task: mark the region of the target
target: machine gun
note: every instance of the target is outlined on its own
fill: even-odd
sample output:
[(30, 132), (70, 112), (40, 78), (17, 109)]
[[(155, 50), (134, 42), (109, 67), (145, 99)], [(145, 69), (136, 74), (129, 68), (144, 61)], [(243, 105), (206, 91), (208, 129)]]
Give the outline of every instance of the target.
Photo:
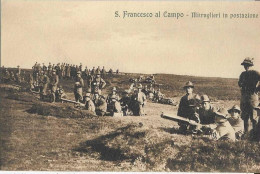
[(210, 127), (209, 125), (204, 125), (196, 122), (196, 121), (185, 118), (182, 117), (169, 114), (162, 113), (161, 116), (162, 118), (174, 121), (180, 123), (184, 123), (195, 126), (204, 127), (212, 129), (214, 129), (214, 127)]
[(71, 100), (63, 98), (61, 98), (61, 101), (64, 102), (72, 103), (79, 106), (85, 107), (85, 104)]

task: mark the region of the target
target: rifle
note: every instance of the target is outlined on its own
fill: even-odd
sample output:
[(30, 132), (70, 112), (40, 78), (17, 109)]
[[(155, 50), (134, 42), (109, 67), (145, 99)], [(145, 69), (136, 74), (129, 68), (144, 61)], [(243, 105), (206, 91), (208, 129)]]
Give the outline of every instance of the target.
[(66, 102), (76, 104), (80, 106), (85, 106), (85, 104), (71, 100), (63, 98), (61, 98), (62, 103), (63, 102)]
[(186, 123), (192, 125), (201, 127), (205, 127), (213, 129), (213, 128), (208, 125), (204, 125), (196, 122), (196, 121), (185, 118), (178, 116), (168, 114), (162, 113), (161, 116), (162, 118), (174, 121), (180, 123), (178, 122), (182, 123)]

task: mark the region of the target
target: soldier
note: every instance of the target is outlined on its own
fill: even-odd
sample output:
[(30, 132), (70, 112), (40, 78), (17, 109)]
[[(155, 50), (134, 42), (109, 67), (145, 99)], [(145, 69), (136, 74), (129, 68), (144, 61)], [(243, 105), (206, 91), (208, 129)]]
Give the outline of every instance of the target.
[(102, 76), (102, 78), (104, 78), (106, 74), (106, 71), (104, 65), (101, 72)]
[(52, 66), (50, 62), (49, 61), (48, 70), (48, 76), (51, 76), (52, 70)]
[(122, 98), (120, 100), (121, 107), (122, 109), (124, 117), (125, 116), (129, 114), (129, 111), (131, 107), (131, 99), (128, 94), (130, 93), (128, 92), (130, 91), (127, 90), (123, 91), (122, 96)]
[(95, 67), (93, 67), (93, 69), (91, 71), (91, 75), (94, 76), (95, 74)]
[(4, 82), (9, 82), (10, 80), (10, 74), (7, 68), (5, 69)]
[(119, 69), (117, 69), (116, 72), (116, 74), (119, 74)]
[(256, 135), (258, 118), (256, 109), (259, 104), (258, 91), (259, 93), (260, 87), (259, 83), (260, 79), (260, 75), (258, 71), (252, 70), (251, 69), (254, 64), (253, 63), (253, 58), (245, 58), (241, 65), (243, 65), (245, 70), (246, 71), (242, 72), (239, 78), (238, 84), (241, 89), (241, 98), (240, 105), (242, 113), (242, 118), (244, 121), (244, 130), (246, 134), (250, 131), (249, 128), (249, 119), (252, 125), (251, 131), (252, 130), (252, 135)]
[(149, 93), (148, 89), (148, 86), (146, 84), (145, 86), (142, 90), (143, 94), (144, 93), (147, 97)]
[(86, 65), (84, 72), (85, 78), (86, 79), (87, 79), (89, 75), (89, 71)]
[(156, 102), (160, 102), (164, 97), (164, 94), (161, 93), (160, 88), (155, 92), (154, 99)]
[(198, 114), (199, 118), (201, 124), (211, 124), (215, 123), (215, 111), (216, 109), (210, 104), (210, 100), (208, 96), (206, 95), (202, 95), (201, 98), (201, 105), (202, 105), (199, 109), (199, 110)]
[(113, 74), (113, 72), (112, 68), (110, 68), (109, 73), (112, 74)]
[(142, 90), (142, 86), (140, 83), (138, 86), (138, 90), (136, 90), (132, 97), (133, 105), (133, 115), (140, 116), (141, 116), (145, 115), (144, 108), (144, 107), (146, 103), (146, 98), (145, 94), (140, 90)]
[(95, 109), (95, 105), (91, 99), (91, 94), (89, 91), (87, 94), (86, 92), (85, 100), (85, 104), (86, 110), (90, 111), (92, 113), (95, 115), (96, 115)]
[(29, 82), (30, 86), (30, 90), (31, 92), (34, 88), (34, 82), (32, 74), (29, 74), (28, 82)]
[(57, 88), (55, 95), (56, 99), (56, 101), (61, 101), (62, 98), (66, 99), (67, 97), (67, 96), (64, 90), (60, 84)]
[(56, 71), (55, 68), (52, 72), (52, 76), (50, 78), (50, 86), (49, 84), (51, 91), (51, 102), (55, 102), (56, 100), (55, 101), (56, 95), (55, 95), (59, 81), (59, 78), (57, 74), (56, 75)]
[(39, 82), (40, 80), (38, 72), (36, 72), (36, 75), (34, 81), (34, 88), (36, 92), (39, 92), (40, 88), (39, 87)]
[(46, 67), (44, 63), (42, 63), (42, 71), (45, 72), (47, 71), (47, 65)]
[(79, 70), (80, 71), (82, 72), (82, 66), (83, 68), (82, 63), (80, 63)]
[(44, 99), (44, 98), (47, 94), (47, 89), (50, 81), (49, 78), (46, 73), (47, 73), (47, 71), (43, 71), (43, 74), (40, 79), (40, 87), (41, 85), (40, 90), (40, 96), (43, 101)]
[(82, 88), (84, 87), (84, 82), (82, 78), (81, 77), (81, 72), (79, 71), (78, 70), (77, 75), (75, 79), (74, 94), (76, 103), (77, 102), (79, 102), (83, 100), (83, 95), (82, 91), (83, 92)]
[(122, 109), (118, 99), (119, 99), (117, 95), (113, 94), (110, 99), (111, 99), (110, 103), (108, 105), (108, 109), (107, 109), (113, 117), (115, 114), (116, 113), (122, 113)]
[(118, 96), (116, 87), (113, 87), (112, 92), (112, 93), (108, 95), (106, 100), (109, 105), (112, 101), (112, 96), (116, 97), (116, 100), (119, 101), (119, 96)]
[(21, 70), (19, 64), (17, 67), (17, 72), (20, 76), (21, 73)]
[(100, 90), (100, 91), (106, 86), (106, 82), (99, 76), (101, 75), (100, 71), (97, 71), (96, 77), (94, 79), (91, 83), (92, 94), (93, 93), (94, 93)]
[(241, 111), (238, 105), (235, 105), (230, 109), (228, 111), (231, 116), (231, 117), (228, 118), (228, 120), (232, 127), (234, 128), (236, 137), (237, 139), (241, 139), (242, 136), (244, 132), (244, 123), (242, 119), (241, 118), (241, 114), (240, 116)]
[(210, 127), (214, 128), (214, 126), (216, 131), (217, 132), (213, 133), (216, 139), (222, 139), (227, 140), (234, 141), (236, 140), (235, 133), (234, 129), (233, 128), (230, 124), (228, 120), (227, 121), (228, 114), (227, 110), (224, 108), (222, 108), (217, 111), (215, 111), (215, 124), (210, 124)]
[(102, 116), (104, 116), (106, 114), (107, 108), (107, 104), (104, 96), (101, 95), (101, 91), (96, 91), (94, 97), (93, 101), (95, 105), (96, 109), (95, 110), (97, 115)]
[[(199, 96), (193, 93), (194, 86), (192, 82), (188, 81), (183, 88), (186, 92), (186, 95), (181, 98), (178, 110), (177, 115), (186, 118), (190, 118), (190, 114), (193, 113), (193, 109), (189, 106), (189, 103), (191, 99), (196, 100), (200, 100)], [(185, 132), (187, 130), (188, 126), (188, 124), (179, 123), (180, 128), (178, 129), (182, 132)]]
[(13, 71), (10, 71), (10, 79), (11, 81), (15, 81), (15, 76)]

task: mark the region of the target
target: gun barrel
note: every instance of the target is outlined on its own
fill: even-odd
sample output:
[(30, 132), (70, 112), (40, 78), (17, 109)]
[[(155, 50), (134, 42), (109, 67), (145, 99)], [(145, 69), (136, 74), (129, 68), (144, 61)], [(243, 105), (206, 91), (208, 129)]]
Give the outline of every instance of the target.
[(166, 114), (162, 113), (161, 116), (162, 118), (170, 120), (177, 122), (187, 123), (191, 125), (202, 125), (198, 123), (197, 124), (194, 120), (194, 122), (190, 122), (190, 120), (189, 119), (174, 115), (168, 114)]

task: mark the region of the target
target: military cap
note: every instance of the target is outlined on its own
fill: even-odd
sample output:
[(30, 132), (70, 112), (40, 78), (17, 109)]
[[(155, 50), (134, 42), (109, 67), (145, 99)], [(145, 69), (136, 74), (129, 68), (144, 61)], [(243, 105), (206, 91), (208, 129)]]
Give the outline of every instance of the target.
[(215, 109), (214, 112), (216, 115), (217, 116), (221, 117), (226, 119), (228, 114), (228, 111), (224, 108), (220, 108), (220, 109), (216, 111)]
[(254, 66), (253, 59), (254, 61), (254, 58), (250, 58), (249, 57), (245, 58), (243, 62), (240, 64), (243, 65)]
[(112, 91), (117, 91), (116, 86), (115, 88), (114, 86)]
[(194, 88), (194, 86), (192, 82), (190, 81), (188, 81), (183, 88), (191, 87)]
[(206, 95), (202, 95), (201, 98), (201, 102), (210, 102), (209, 97)]
[(75, 85), (80, 85), (80, 82), (75, 82)]
[(142, 89), (142, 84), (139, 84), (137, 88), (140, 89)]
[(240, 107), (238, 105), (234, 105), (231, 109), (228, 110), (228, 113), (230, 113), (235, 110), (239, 112), (240, 114), (241, 110)]
[(78, 71), (77, 74), (81, 74), (81, 71)]
[(53, 68), (52, 72), (56, 72), (55, 68), (54, 70)]

